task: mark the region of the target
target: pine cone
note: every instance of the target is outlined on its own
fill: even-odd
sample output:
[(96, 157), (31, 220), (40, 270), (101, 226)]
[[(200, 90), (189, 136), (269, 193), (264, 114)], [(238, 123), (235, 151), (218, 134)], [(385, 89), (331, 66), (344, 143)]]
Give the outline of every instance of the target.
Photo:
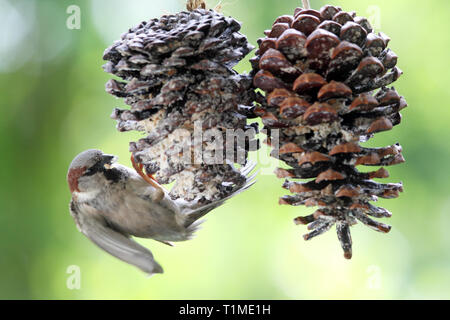
[[(105, 71), (120, 77), (125, 81), (110, 80), (106, 85), (107, 92), (124, 99), (131, 109), (115, 109), (111, 117), (118, 121), (118, 131), (141, 131), (146, 133), (147, 137), (131, 143), (130, 148), (135, 160), (139, 163), (163, 185), (176, 181), (171, 191), (172, 198), (196, 199), (206, 201), (221, 199), (245, 182), (245, 178), (232, 163), (245, 164), (248, 152), (255, 143), (255, 125), (247, 125), (246, 113), (251, 110), (255, 96), (250, 75), (239, 75), (232, 68), (253, 49), (243, 34), (239, 33), (240, 23), (211, 10), (198, 9), (191, 12), (182, 12), (143, 22), (130, 30), (105, 51), (103, 58), (108, 61), (104, 66)], [(234, 154), (226, 154), (226, 144), (235, 140), (226, 142), (226, 129), (242, 129), (248, 136), (245, 144), (235, 144)], [(212, 149), (224, 155), (222, 162), (205, 163), (200, 155)], [(198, 129), (215, 137), (209, 142), (196, 139), (194, 135), (197, 123)]]
[(255, 109), (268, 132), (279, 129), (279, 144), (267, 141), (274, 148), (272, 154), (289, 165), (290, 169), (277, 169), (276, 174), (279, 178), (306, 179), (311, 181), (303, 183), (286, 180), (283, 187), (294, 194), (280, 197), (280, 204), (315, 206), (319, 207), (316, 212), (308, 216), (295, 219), (296, 224), (307, 224), (311, 232), (303, 237), (308, 240), (327, 231), (336, 223), (337, 234), (346, 258), (350, 259), (352, 255), (352, 243), (349, 227), (359, 221), (377, 231), (389, 232), (391, 227), (368, 217), (391, 217), (391, 212), (368, 203), (380, 198), (396, 198), (403, 189), (402, 184), (380, 184), (371, 179), (388, 177), (388, 172), (383, 168), (373, 172), (360, 172), (355, 167), (360, 165), (375, 166), (386, 166), (405, 162), (399, 144), (377, 149), (363, 147), (359, 144), (368, 140), (376, 133), (389, 130), (400, 123), (401, 117), (399, 111), (407, 106), (405, 99), (399, 95), (395, 89), (386, 87), (399, 78), (402, 73), (396, 66), (397, 57), (387, 46), (390, 39), (382, 33), (375, 34), (367, 19), (358, 17), (352, 12), (345, 12), (340, 8), (328, 5), (318, 10), (296, 8), (294, 16), (286, 15), (277, 18), (271, 29), (265, 32), (266, 37), (259, 40), (259, 49), (252, 61), (255, 86), (266, 92), (267, 102)]

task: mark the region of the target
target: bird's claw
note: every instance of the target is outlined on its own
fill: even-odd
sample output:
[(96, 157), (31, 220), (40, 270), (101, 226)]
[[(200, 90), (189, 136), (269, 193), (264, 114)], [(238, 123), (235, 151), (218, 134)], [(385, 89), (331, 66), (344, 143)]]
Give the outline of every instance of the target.
[(152, 195), (152, 200), (156, 201), (160, 201), (164, 198), (165, 192), (163, 188), (156, 180), (152, 175), (145, 173), (144, 174), (144, 169), (143, 164), (139, 163), (137, 163), (134, 157), (134, 155), (131, 155), (131, 160), (133, 167), (135, 170), (143, 179), (157, 190), (157, 194), (153, 197)]

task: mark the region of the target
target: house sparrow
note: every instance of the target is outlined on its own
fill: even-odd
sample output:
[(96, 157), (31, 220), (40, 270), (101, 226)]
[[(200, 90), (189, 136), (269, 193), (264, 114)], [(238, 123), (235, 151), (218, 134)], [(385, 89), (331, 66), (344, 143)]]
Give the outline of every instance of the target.
[(247, 189), (255, 183), (255, 174), (249, 175), (255, 165), (250, 163), (240, 169), (241, 173), (247, 177), (246, 183), (224, 199), (205, 204), (184, 201), (180, 199), (172, 200), (166, 191), (155, 181), (142, 173), (142, 168), (133, 163), (136, 171), (117, 163), (117, 157), (93, 149), (80, 153), (71, 163), (68, 172), (67, 179), (72, 197), (70, 204), (70, 211), (79, 230), (95, 244), (112, 255), (139, 268), (148, 274), (163, 273), (163, 268), (155, 261), (151, 252), (133, 240), (131, 236), (153, 239), (168, 244), (172, 241), (182, 241), (190, 239), (201, 223), (199, 219), (215, 208), (223, 204), (226, 200)]

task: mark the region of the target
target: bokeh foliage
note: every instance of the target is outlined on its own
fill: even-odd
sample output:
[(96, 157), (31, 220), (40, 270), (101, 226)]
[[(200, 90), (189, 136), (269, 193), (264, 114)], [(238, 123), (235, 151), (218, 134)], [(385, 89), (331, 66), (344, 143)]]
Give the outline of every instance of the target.
[[(353, 228), (354, 259), (345, 262), (333, 231), (306, 244), (300, 236), (307, 231), (292, 224), (293, 217), (309, 213), (311, 209), (278, 206), (277, 198), (285, 192), (280, 187), (282, 182), (265, 170), (253, 188), (212, 213), (195, 239), (171, 248), (147, 239), (141, 242), (151, 249), (166, 273), (147, 279), (140, 271), (113, 258), (98, 249), (77, 231), (68, 211), (70, 196), (65, 180), (67, 166), (76, 154), (87, 148), (96, 148), (119, 155), (123, 164), (129, 165), (128, 142), (138, 135), (116, 132), (114, 121), (109, 118), (112, 108), (123, 104), (104, 92), (104, 84), (110, 77), (101, 70), (103, 50), (127, 28), (141, 21), (183, 9), (183, 0), (84, 0), (0, 0), (0, 251), (0, 299), (100, 299), (104, 298), (145, 299), (230, 299), (383, 298), (387, 299), (432, 298), (450, 298), (450, 138), (450, 91), (445, 87), (448, 83), (450, 39), (447, 34), (450, 27), (450, 2), (446, 0), (415, 1), (411, 0), (329, 0), (333, 4), (366, 16), (379, 9), (381, 29), (393, 39), (390, 46), (400, 56), (399, 65), (405, 73), (394, 86), (407, 98), (410, 107), (403, 111), (403, 123), (392, 130), (378, 135), (369, 144), (377, 147), (401, 142), (407, 163), (390, 169), (392, 182), (403, 181), (406, 189), (399, 199), (379, 202), (394, 213), (389, 222), (394, 227), (389, 235), (378, 234), (360, 225)], [(243, 22), (243, 31), (253, 44), (279, 15), (292, 12), (301, 0), (223, 0), (223, 12)], [(81, 9), (81, 30), (66, 29), (66, 7), (76, 3)], [(81, 269), (81, 290), (68, 290), (66, 268), (77, 264)], [(248, 60), (237, 66), (238, 71), (250, 70)], [(326, 3), (322, 0), (310, 0), (316, 10)], [(214, 7), (218, 1), (208, 1), (209, 7)]]

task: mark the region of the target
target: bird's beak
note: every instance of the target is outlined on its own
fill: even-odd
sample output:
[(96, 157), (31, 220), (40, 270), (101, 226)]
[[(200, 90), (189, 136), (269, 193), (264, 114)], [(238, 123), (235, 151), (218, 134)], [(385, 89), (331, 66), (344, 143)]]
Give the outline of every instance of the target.
[(113, 155), (105, 154), (103, 155), (102, 156), (102, 161), (106, 169), (110, 169), (112, 164), (116, 162), (117, 161), (117, 157)]

